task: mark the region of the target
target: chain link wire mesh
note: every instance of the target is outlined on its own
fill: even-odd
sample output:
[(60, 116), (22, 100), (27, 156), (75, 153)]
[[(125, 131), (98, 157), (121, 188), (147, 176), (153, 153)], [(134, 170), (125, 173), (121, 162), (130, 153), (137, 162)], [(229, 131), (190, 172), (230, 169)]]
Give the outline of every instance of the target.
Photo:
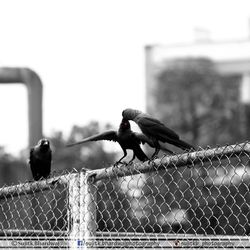
[(172, 244), (179, 244), (179, 237), (205, 237), (211, 241), (214, 237), (232, 237), (236, 239), (244, 239), (250, 234), (250, 194), (249, 190), (250, 170), (249, 162), (250, 144), (245, 143), (192, 152), (171, 156), (166, 156), (143, 163), (114, 166), (104, 169), (89, 171), (72, 171), (59, 176), (37, 182), (30, 182), (13, 186), (0, 188), (0, 228), (1, 236), (13, 238), (18, 236), (20, 241), (32, 237), (48, 239), (63, 239), (73, 240), (73, 244), (66, 247), (80, 247), (93, 237), (101, 241), (111, 239), (128, 241), (136, 237), (137, 243), (135, 249), (142, 238), (149, 239), (153, 237), (171, 239)]

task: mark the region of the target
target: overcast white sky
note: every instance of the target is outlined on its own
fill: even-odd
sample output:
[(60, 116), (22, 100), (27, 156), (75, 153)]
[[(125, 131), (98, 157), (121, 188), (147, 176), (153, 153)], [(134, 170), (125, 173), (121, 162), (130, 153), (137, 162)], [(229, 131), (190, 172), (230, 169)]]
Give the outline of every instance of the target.
[[(0, 67), (10, 66), (31, 68), (39, 74), (44, 84), (44, 119), (43, 123), (45, 136), (51, 134), (53, 130), (63, 130), (66, 136), (73, 124), (83, 125), (94, 119), (103, 122), (108, 122), (118, 127), (121, 117), (121, 112), (126, 106), (145, 110), (145, 91), (144, 46), (150, 44), (168, 44), (193, 41), (194, 35), (194, 28), (198, 27), (210, 30), (212, 40), (243, 39), (249, 36), (250, 1), (246, 0), (172, 0), (71, 0), (1, 0), (0, 5)], [(0, 85), (0, 113), (1, 117), (0, 132), (0, 145), (4, 145), (9, 152), (15, 152), (27, 146), (27, 96), (26, 89), (21, 85)]]

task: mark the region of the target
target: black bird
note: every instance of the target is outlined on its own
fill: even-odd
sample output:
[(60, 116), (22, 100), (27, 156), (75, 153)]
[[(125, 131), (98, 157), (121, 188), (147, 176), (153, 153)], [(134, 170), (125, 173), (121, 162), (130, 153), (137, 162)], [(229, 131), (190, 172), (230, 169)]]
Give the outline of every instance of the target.
[(137, 123), (143, 133), (144, 134), (153, 141), (153, 144), (156, 149), (152, 157), (153, 157), (158, 154), (159, 151), (161, 146), (159, 142), (159, 141), (168, 143), (185, 150), (196, 149), (191, 145), (186, 142), (181, 140), (177, 134), (172, 130), (165, 126), (163, 123), (147, 114), (143, 113), (140, 111), (132, 109), (125, 109), (122, 113), (123, 118), (129, 120), (131, 120)]
[(39, 180), (43, 178), (47, 178), (50, 174), (51, 168), (52, 152), (50, 146), (50, 142), (46, 139), (41, 139), (36, 146), (30, 149), (30, 155), (29, 162), (31, 170), (34, 180), (38, 181)]
[[(134, 132), (131, 129), (129, 121), (125, 119), (122, 119), (118, 131), (112, 130), (107, 131), (102, 133), (91, 136), (79, 142), (67, 145), (68, 147), (92, 141), (107, 140), (111, 141), (118, 142), (122, 149), (124, 154), (122, 158), (118, 160), (115, 164), (121, 163), (121, 160), (125, 158), (127, 155), (127, 149), (129, 149), (133, 150), (133, 157), (130, 161), (129, 163), (130, 163), (137, 157), (140, 161), (144, 161), (148, 160), (148, 158), (141, 148), (140, 144), (148, 143), (151, 147), (155, 147), (152, 141), (143, 134)], [(169, 150), (162, 147), (161, 149), (173, 153), (173, 152)]]

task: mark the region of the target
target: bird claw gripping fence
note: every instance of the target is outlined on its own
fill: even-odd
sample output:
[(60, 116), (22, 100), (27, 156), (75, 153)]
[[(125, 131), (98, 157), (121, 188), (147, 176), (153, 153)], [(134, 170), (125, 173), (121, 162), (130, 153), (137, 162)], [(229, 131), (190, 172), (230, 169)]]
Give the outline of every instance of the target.
[(4, 243), (17, 248), (31, 246), (39, 248), (89, 248), (93, 247), (116, 248), (170, 248), (174, 246), (185, 247), (219, 247), (223, 248), (234, 247), (246, 248), (250, 246), (248, 236), (250, 232), (250, 194), (249, 190), (250, 172), (249, 159), (250, 143), (246, 143), (231, 145), (209, 149), (199, 149), (198, 151), (162, 157), (143, 163), (135, 163), (127, 165), (120, 165), (92, 171), (79, 171), (73, 170), (56, 177), (36, 182), (29, 182), (12, 186), (5, 186), (0, 189), (0, 244)]

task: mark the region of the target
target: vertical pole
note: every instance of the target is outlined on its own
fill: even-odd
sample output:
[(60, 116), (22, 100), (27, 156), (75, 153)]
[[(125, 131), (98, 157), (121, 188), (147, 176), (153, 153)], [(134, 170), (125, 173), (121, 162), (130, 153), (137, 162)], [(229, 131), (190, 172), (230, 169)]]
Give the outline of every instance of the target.
[(74, 174), (70, 174), (69, 177), (68, 192), (69, 190), (68, 203), (69, 201), (68, 215), (69, 235), (69, 239), (70, 249), (76, 249), (79, 243), (80, 238), (79, 240), (80, 224), (80, 210), (79, 195), (80, 197), (79, 188), (79, 175), (80, 174), (76, 173)]
[(96, 186), (92, 183), (90, 176), (88, 172), (81, 172), (80, 175), (80, 206), (81, 212), (80, 210), (81, 229), (84, 233), (84, 239), (86, 243), (89, 239), (90, 239), (96, 236), (97, 223), (96, 218), (96, 213), (97, 207), (96, 202), (97, 190)]
[(28, 108), (29, 130), (29, 147), (34, 146), (37, 142), (42, 136), (42, 93), (43, 91), (42, 82), (38, 74), (32, 70), (28, 68), (18, 68), (0, 67), (0, 84), (7, 84), (20, 83), (24, 84), (27, 88), (28, 92)]
[(96, 198), (97, 190), (95, 185), (91, 181), (87, 172), (82, 172), (78, 173), (69, 175), (70, 178), (68, 187), (69, 191), (69, 208), (68, 213), (69, 233), (70, 247), (71, 249), (82, 248), (87, 248), (86, 242), (91, 238), (96, 236), (97, 223), (96, 220)]
[(39, 77), (34, 71), (26, 69), (26, 70), (21, 71), (26, 82), (27, 89), (28, 93), (28, 109), (29, 131), (29, 146), (33, 146), (34, 145), (42, 138), (43, 134), (43, 126), (42, 115), (43, 103), (42, 105), (43, 86)]

